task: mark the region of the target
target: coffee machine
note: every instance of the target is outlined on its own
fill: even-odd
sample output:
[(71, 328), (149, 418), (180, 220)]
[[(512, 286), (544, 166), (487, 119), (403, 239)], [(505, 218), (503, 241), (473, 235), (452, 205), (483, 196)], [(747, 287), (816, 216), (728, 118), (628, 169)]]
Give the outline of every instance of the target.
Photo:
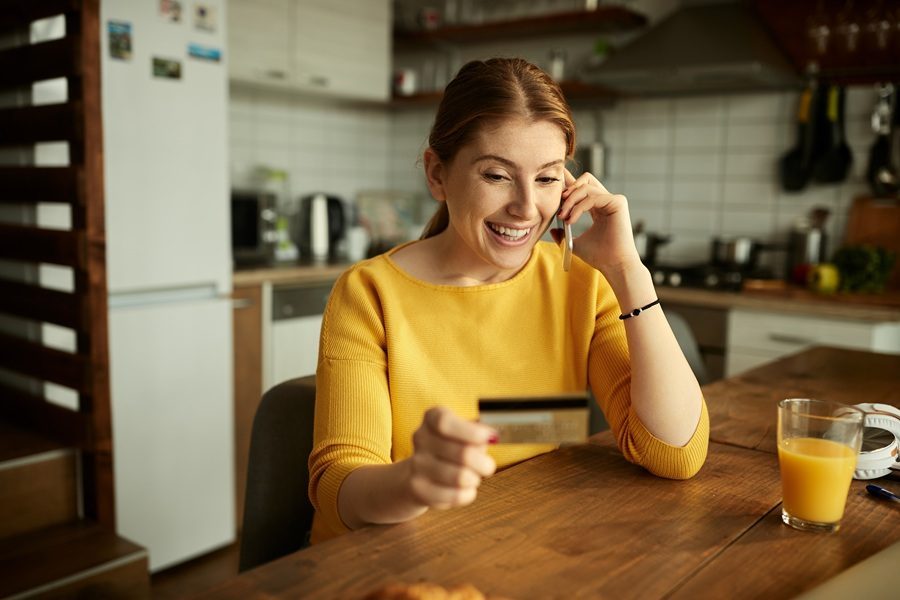
[(338, 244), (344, 237), (348, 223), (344, 201), (338, 197), (322, 193), (316, 193), (305, 196), (301, 199), (299, 218), (299, 243), (301, 257), (321, 261), (335, 257)]

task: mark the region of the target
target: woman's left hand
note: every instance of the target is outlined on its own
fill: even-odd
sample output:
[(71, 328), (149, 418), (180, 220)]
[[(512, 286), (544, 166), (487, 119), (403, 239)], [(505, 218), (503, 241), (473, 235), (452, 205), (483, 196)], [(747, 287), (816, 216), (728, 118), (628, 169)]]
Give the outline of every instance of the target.
[[(611, 193), (591, 174), (586, 172), (576, 179), (566, 168), (565, 173), (566, 186), (563, 192), (559, 217), (572, 225), (585, 213), (589, 213), (593, 222), (591, 226), (574, 240), (574, 253), (606, 275), (625, 270), (641, 263), (634, 241), (629, 211), (625, 196)], [(558, 237), (560, 232), (556, 230), (553, 237)]]

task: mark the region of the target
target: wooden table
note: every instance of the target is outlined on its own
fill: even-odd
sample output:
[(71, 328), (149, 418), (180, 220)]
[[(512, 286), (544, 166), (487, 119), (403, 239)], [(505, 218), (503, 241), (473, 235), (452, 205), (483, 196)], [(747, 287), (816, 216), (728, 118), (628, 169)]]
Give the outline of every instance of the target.
[(851, 402), (885, 402), (900, 406), (897, 387), (900, 357), (853, 351), (817, 348), (704, 388), (713, 425), (708, 461), (696, 477), (687, 481), (662, 480), (624, 461), (607, 431), (594, 437), (591, 444), (565, 448), (510, 468), (485, 481), (473, 506), (447, 511), (432, 511), (411, 522), (395, 526), (373, 526), (299, 552), (239, 576), (207, 592), (210, 598), (276, 597), (359, 598), (389, 582), (431, 581), (447, 586), (468, 582), (488, 594), (513, 598), (786, 598), (795, 596), (900, 540), (900, 512), (895, 505), (869, 498), (861, 481), (853, 483), (840, 532), (830, 535), (796, 531), (781, 524), (780, 481), (774, 446), (775, 402), (786, 396), (815, 396)]

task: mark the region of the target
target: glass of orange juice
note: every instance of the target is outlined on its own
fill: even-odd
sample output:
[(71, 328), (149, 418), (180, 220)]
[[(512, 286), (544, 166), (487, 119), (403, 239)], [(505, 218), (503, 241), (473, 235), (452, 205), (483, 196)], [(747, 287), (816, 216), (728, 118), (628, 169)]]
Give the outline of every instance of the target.
[(785, 399), (778, 403), (777, 443), (783, 495), (782, 519), (785, 524), (803, 530), (834, 532), (839, 528), (862, 440), (864, 413), (857, 408), (834, 402), (811, 399)]

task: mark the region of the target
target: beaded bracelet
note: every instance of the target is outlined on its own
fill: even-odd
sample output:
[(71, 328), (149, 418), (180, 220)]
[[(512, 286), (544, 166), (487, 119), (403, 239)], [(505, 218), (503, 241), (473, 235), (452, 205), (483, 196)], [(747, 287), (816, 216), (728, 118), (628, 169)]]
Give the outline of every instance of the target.
[(644, 311), (660, 303), (660, 301), (657, 297), (657, 299), (650, 303), (640, 308), (636, 308), (630, 312), (619, 316), (619, 320), (623, 320), (638, 316)]

